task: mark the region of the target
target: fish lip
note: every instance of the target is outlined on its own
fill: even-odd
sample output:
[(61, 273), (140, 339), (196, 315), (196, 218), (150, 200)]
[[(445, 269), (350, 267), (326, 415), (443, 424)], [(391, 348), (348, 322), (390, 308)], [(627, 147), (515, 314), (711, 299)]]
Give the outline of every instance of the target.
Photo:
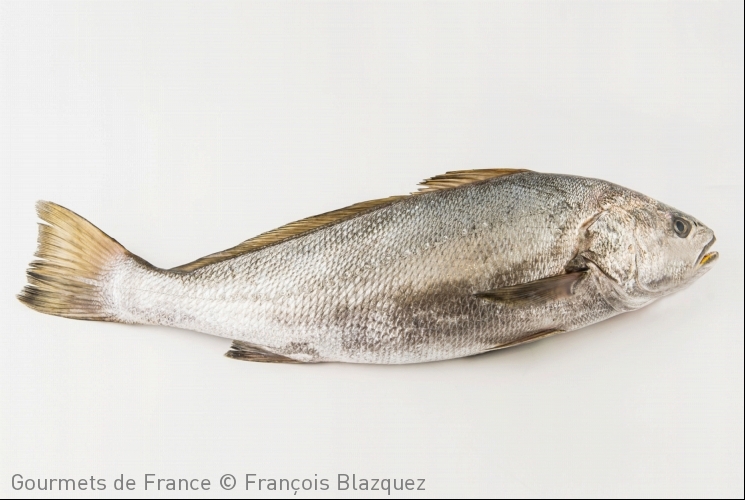
[(699, 266), (702, 266), (714, 261), (719, 256), (718, 252), (714, 252), (708, 253), (707, 252), (716, 241), (716, 237), (712, 235), (712, 238), (705, 246), (700, 253), (696, 261)]

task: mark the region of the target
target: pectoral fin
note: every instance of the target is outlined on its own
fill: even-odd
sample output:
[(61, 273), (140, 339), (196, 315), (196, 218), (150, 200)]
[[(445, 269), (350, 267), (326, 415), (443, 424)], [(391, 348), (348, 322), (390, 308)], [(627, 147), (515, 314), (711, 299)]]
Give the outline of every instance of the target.
[(520, 303), (537, 304), (570, 296), (573, 292), (575, 287), (587, 274), (588, 270), (584, 269), (521, 284), (475, 293), (476, 297), (504, 303)]
[(229, 351), (225, 355), (230, 358), (249, 361), (271, 363), (302, 363), (302, 362), (282, 355), (271, 352), (264, 348), (242, 341), (234, 340)]

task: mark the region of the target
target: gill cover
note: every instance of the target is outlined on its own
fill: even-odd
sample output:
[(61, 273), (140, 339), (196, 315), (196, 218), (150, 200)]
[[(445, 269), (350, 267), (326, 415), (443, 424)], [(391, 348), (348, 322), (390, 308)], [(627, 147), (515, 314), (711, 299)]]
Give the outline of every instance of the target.
[(579, 254), (585, 259), (591, 262), (620, 288), (627, 292), (631, 292), (634, 287), (637, 269), (636, 269), (634, 228), (635, 224), (634, 218), (625, 210), (615, 207), (611, 207), (597, 215), (585, 231), (583, 249)]

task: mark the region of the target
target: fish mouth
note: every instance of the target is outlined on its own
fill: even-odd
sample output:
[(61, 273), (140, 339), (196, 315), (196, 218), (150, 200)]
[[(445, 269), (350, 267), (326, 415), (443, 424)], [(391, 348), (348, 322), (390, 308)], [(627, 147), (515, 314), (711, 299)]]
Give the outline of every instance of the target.
[(716, 241), (716, 237), (712, 237), (710, 241), (702, 250), (698, 258), (698, 266), (701, 267), (705, 265), (715, 261), (718, 257), (719, 253), (715, 251), (706, 253), (710, 248)]

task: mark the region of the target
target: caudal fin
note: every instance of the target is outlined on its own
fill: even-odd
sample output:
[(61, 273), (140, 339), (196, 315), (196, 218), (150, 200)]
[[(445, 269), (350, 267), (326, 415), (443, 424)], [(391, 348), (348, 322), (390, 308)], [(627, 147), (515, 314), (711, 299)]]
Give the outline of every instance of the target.
[(55, 203), (40, 201), (36, 205), (38, 216), (48, 224), (39, 224), (38, 247), (35, 256), (40, 258), (31, 263), (27, 272), (28, 283), (17, 297), (22, 302), (31, 308), (43, 313), (77, 319), (107, 321), (117, 321), (108, 310), (103, 290), (104, 281), (111, 268), (124, 258), (132, 256), (123, 246), (81, 216)]

